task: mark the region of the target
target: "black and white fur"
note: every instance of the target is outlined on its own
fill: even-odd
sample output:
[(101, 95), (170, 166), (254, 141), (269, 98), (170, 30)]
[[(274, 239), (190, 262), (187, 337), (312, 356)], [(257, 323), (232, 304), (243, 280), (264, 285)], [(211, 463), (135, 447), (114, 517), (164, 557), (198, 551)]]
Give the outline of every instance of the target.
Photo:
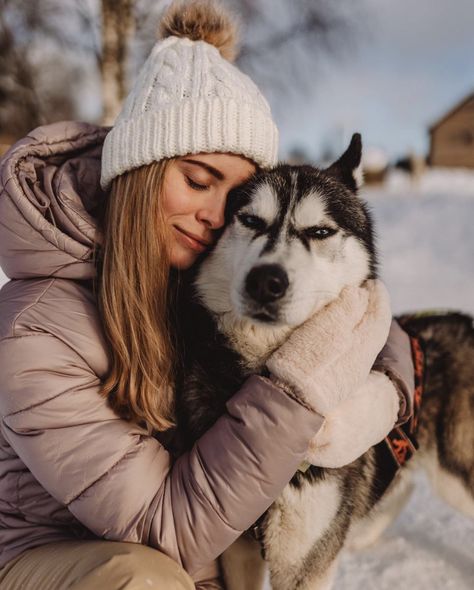
[[(356, 194), (360, 185), (361, 139), (357, 133), (343, 156), (326, 171), (308, 166), (281, 165), (268, 172), (261, 172), (229, 195), (225, 228), (210, 253), (206, 254), (191, 276), (185, 277), (180, 289), (179, 309), (183, 370), (177, 401), (177, 416), (183, 451), (208, 429), (225, 410), (225, 404), (249, 374), (261, 372), (270, 353), (285, 340), (292, 330), (338, 295), (344, 286), (377, 277), (377, 265), (373, 224), (368, 206)], [(464, 513), (474, 518), (474, 335), (472, 317), (455, 313), (446, 315), (402, 316), (398, 319), (407, 330), (423, 339), (427, 360), (426, 387), (418, 434), (420, 449), (387, 488), (380, 484), (384, 460), (378, 444), (345, 468), (324, 469), (312, 465), (305, 473), (298, 471), (265, 514), (260, 525), (272, 587), (276, 590), (326, 590), (331, 588), (338, 556), (344, 546), (360, 547), (372, 544), (396, 515), (411, 492), (411, 471), (419, 464), (425, 466), (439, 495)], [(247, 531), (221, 557), (227, 590), (258, 590), (262, 585), (265, 563), (261, 558), (259, 545)]]

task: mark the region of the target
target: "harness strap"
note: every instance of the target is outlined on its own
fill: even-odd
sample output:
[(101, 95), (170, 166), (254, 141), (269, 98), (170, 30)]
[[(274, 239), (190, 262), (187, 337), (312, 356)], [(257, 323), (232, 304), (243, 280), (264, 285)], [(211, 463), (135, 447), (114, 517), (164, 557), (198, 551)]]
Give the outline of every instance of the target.
[(419, 338), (409, 335), (414, 366), (415, 388), (414, 392), (413, 413), (409, 420), (405, 423), (396, 427), (384, 438), (394, 462), (396, 470), (405, 464), (413, 455), (419, 446), (416, 436), (422, 399), (424, 390), (425, 356)]

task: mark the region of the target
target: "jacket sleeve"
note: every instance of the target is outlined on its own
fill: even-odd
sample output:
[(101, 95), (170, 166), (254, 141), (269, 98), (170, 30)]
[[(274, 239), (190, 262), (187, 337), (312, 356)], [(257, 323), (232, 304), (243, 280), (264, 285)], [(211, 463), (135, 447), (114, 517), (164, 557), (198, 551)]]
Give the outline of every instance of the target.
[(392, 319), (389, 335), (386, 344), (379, 354), (372, 369), (385, 373), (391, 380), (394, 384), (400, 397), (400, 409), (396, 426), (403, 424), (409, 419), (413, 411), (413, 404), (415, 384), (414, 381), (414, 367), (409, 337), (396, 320)]
[(97, 535), (105, 539), (143, 543), (159, 549), (180, 563), (191, 575), (212, 561), (264, 512), (292, 477), (303, 458), (309, 442), (321, 425), (321, 417), (307, 409), (263, 377), (252, 376), (226, 404), (227, 411), (196, 443), (192, 450), (172, 463), (170, 455), (158, 441), (139, 427), (117, 417), (99, 393), (99, 378), (80, 355), (58, 338), (42, 331), (29, 335), (11, 337), (0, 341), (0, 372), (2, 379), (0, 398), (0, 424), (5, 438), (37, 480), (56, 500), (66, 505), (76, 518)]

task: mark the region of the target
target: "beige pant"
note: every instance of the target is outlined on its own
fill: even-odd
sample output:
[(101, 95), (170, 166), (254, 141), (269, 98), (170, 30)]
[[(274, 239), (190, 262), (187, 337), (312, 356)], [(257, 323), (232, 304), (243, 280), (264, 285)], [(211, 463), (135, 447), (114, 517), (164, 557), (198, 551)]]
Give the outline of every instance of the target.
[(64, 541), (47, 544), (27, 550), (0, 569), (0, 590), (154, 590), (194, 590), (195, 586), (192, 579), (180, 565), (168, 556), (152, 548), (140, 544), (97, 540), (87, 541)]

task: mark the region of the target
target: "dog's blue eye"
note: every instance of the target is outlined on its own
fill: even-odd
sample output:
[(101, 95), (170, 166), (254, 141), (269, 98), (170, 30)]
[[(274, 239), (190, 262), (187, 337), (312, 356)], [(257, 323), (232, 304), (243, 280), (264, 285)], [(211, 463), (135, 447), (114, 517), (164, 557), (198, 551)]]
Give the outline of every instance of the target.
[(257, 231), (264, 231), (266, 228), (266, 224), (264, 220), (256, 216), (247, 214), (241, 214), (237, 216), (239, 220), (244, 226)]
[(333, 235), (338, 231), (334, 228), (314, 226), (304, 229), (304, 235), (308, 238), (320, 239), (324, 239)]

